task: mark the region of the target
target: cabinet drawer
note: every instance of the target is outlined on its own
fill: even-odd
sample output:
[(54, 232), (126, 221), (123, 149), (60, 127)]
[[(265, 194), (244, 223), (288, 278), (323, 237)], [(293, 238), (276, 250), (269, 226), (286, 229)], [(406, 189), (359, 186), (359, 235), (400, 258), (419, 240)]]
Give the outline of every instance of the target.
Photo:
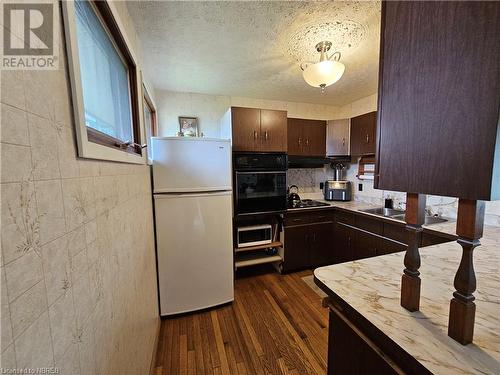
[(355, 218), (355, 226), (363, 230), (373, 233), (377, 234), (382, 235), (383, 231), (383, 222), (379, 220), (370, 218), (363, 216), (357, 215)]
[(333, 214), (330, 210), (324, 209), (324, 211), (320, 210), (321, 211), (315, 211), (295, 213), (292, 214), (288, 213), (285, 215), (284, 224), (286, 226), (290, 226), (310, 224), (314, 223), (323, 222), (333, 221)]
[(354, 220), (354, 215), (346, 212), (339, 211), (335, 213), (335, 219), (337, 222), (346, 223), (344, 224), (354, 225), (355, 219)]
[(377, 247), (377, 256), (382, 255), (389, 254), (397, 252), (406, 251), (407, 246), (399, 242), (393, 241), (389, 239), (380, 239), (379, 243)]
[(408, 243), (408, 232), (406, 229), (405, 225), (402, 225), (385, 223), (383, 225), (383, 236), (397, 241), (406, 244)]
[(443, 234), (444, 235), (439, 235), (431, 233), (425, 232), (425, 230), (422, 234), (421, 245), (421, 247), (431, 246), (434, 245), (447, 242), (454, 241), (454, 239), (450, 238)]

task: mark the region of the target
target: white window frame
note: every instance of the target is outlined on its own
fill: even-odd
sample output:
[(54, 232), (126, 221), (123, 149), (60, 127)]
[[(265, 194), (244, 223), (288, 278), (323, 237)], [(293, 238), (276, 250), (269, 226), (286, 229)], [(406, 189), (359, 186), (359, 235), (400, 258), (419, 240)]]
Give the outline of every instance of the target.
[[(140, 164), (147, 164), (147, 152), (142, 149), (142, 155), (134, 154), (118, 148), (115, 149), (111, 147), (88, 141), (87, 128), (85, 121), (85, 116), (78, 46), (76, 25), (75, 6), (74, 1), (62, 1), (66, 46), (71, 85), (73, 109), (77, 139), (78, 153), (79, 157), (86, 158)], [(138, 118), (131, 121), (138, 121), (139, 139), (134, 141), (139, 144), (144, 143), (145, 137), (143, 119), (143, 104), (141, 71), (138, 69), (137, 58), (115, 6), (112, 1), (106, 1), (118, 28), (124, 40), (131, 58), (136, 69), (136, 82), (137, 92), (135, 100), (137, 101), (136, 105), (139, 112)], [(103, 23), (104, 29), (108, 29), (105, 23)], [(134, 100), (132, 93), (131, 94), (130, 101)], [(111, 38), (114, 45), (113, 38)]]
[[(155, 118), (155, 126), (158, 134), (158, 115), (157, 107), (153, 96), (149, 94), (153, 92), (142, 78), (142, 99), (143, 97), (142, 106), (142, 117), (143, 125), (142, 130), (144, 133), (144, 143), (146, 144), (148, 143), (146, 138), (147, 134), (146, 127), (152, 125), (147, 123), (146, 122), (144, 116), (144, 102), (147, 98), (151, 105)], [(151, 150), (146, 150), (146, 155), (148, 164), (152, 165), (152, 159), (150, 159), (148, 155)], [(151, 140), (148, 145), (148, 147), (151, 147)], [(159, 136), (157, 133), (156, 136)]]

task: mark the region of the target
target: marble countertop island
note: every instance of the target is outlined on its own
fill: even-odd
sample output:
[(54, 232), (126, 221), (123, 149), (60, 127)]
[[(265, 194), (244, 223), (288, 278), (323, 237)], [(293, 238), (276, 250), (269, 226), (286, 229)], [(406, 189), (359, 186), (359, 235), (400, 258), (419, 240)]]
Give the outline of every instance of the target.
[(475, 330), (473, 343), (463, 346), (447, 336), (449, 305), (454, 290), (453, 280), (460, 261), (462, 251), (457, 242), (451, 242), (420, 249), (421, 257), (421, 288), (420, 311), (411, 313), (400, 306), (400, 290), (404, 253), (398, 253), (318, 268), (314, 271), (315, 281), (321, 289), (334, 298), (340, 299), (354, 309), (402, 349), (412, 356), (431, 372), (435, 374), (500, 374), (500, 277), (499, 273), (500, 259), (500, 228), (487, 226), (484, 230), (484, 235), (481, 241), (482, 245), (474, 250), (474, 265), (477, 277)]

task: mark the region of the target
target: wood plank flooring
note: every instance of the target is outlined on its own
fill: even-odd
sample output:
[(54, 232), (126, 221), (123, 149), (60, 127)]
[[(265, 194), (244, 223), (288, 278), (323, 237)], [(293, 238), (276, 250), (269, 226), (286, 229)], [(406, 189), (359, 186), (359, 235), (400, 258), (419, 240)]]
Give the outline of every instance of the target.
[(156, 360), (156, 375), (187, 374), (248, 374), (326, 374), (328, 316), (327, 309), (321, 307), (321, 298), (300, 279), (313, 272), (305, 271), (287, 275), (282, 275), (267, 269), (261, 269), (257, 273), (240, 275), (235, 282), (235, 300), (232, 304), (208, 311), (162, 320)]

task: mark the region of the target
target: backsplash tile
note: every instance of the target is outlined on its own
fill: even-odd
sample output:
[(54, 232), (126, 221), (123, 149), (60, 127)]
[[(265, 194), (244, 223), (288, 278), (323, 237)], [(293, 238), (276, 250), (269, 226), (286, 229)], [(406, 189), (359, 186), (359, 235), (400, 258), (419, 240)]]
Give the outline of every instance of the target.
[[(388, 191), (378, 190), (373, 187), (373, 180), (360, 180), (356, 177), (359, 165), (355, 162), (347, 165), (344, 173), (345, 179), (351, 181), (353, 192), (353, 200), (360, 201), (376, 205), (384, 205), (384, 198), (392, 198), (395, 208), (405, 209), (406, 194), (401, 192)], [(288, 169), (288, 185), (297, 185), (299, 188), (299, 194), (306, 194), (310, 198), (312, 193), (319, 198), (323, 192), (318, 188), (320, 183), (333, 178), (333, 170), (327, 165), (322, 168), (312, 168)], [(428, 195), (427, 198), (427, 209), (433, 214), (451, 219), (456, 219), (458, 207), (458, 198), (433, 196)], [(485, 224), (497, 226), (500, 226), (500, 201), (493, 201), (491, 202), (486, 202), (485, 219)], [(363, 184), (363, 190), (359, 191), (359, 184)]]

